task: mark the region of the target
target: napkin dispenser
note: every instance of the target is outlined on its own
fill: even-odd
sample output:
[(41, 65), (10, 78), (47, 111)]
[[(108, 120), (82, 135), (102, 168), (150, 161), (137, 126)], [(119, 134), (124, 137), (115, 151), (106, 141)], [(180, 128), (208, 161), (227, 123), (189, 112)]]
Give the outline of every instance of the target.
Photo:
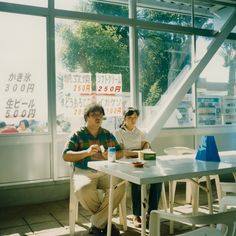
[(154, 152), (150, 149), (143, 149), (145, 150), (141, 150), (140, 153), (140, 159), (143, 160), (156, 160), (156, 153)]

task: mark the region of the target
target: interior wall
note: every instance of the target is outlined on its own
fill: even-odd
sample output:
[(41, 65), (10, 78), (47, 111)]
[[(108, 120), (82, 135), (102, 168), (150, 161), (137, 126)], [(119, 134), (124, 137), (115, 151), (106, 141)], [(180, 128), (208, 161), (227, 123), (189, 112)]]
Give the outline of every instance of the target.
[[(216, 143), (218, 150), (219, 151), (236, 150), (236, 133), (225, 133), (221, 134), (216, 134), (214, 135)], [(195, 140), (197, 148), (199, 143), (200, 143), (201, 135), (197, 135)]]
[(10, 184), (19, 182), (38, 181), (46, 180), (50, 179), (51, 173), (51, 152), (49, 143), (39, 143), (35, 144), (31, 143), (29, 144), (12, 144), (1, 146), (0, 159), (0, 184)]
[(184, 146), (195, 149), (194, 148), (195, 142), (195, 137), (192, 135), (181, 135), (175, 134), (177, 135), (172, 135), (171, 137), (167, 136), (164, 136), (164, 137), (161, 135), (154, 141), (152, 145), (152, 149), (158, 154), (156, 155), (165, 155), (164, 150), (165, 148), (175, 146)]
[(156, 155), (164, 155), (164, 151), (163, 150), (168, 147), (175, 146), (185, 146), (190, 148), (197, 149), (200, 142), (202, 136), (205, 135), (211, 135), (215, 137), (216, 144), (219, 151), (236, 150), (236, 133), (229, 133), (199, 134), (180, 134), (177, 132), (169, 132), (169, 134), (161, 133), (160, 136), (153, 141), (152, 146), (153, 150), (158, 154)]
[(58, 139), (57, 144), (57, 160), (56, 164), (57, 168), (56, 167), (57, 173), (57, 177), (60, 178), (64, 178), (69, 176), (70, 167), (70, 163), (69, 162), (65, 162), (62, 157), (66, 141), (68, 137), (66, 136), (62, 136)]
[(17, 206), (33, 204), (37, 204), (39, 203), (55, 201), (65, 199), (69, 199), (69, 180), (65, 180), (63, 181), (57, 181), (45, 182), (29, 184), (24, 184), (12, 186), (8, 186), (0, 187), (0, 207)]

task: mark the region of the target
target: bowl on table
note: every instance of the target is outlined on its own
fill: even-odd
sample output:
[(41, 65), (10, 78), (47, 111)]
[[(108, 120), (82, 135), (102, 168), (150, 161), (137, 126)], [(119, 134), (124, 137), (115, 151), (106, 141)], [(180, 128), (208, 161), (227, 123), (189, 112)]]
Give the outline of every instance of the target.
[(142, 168), (144, 166), (144, 162), (136, 161), (131, 163), (133, 164), (133, 166), (138, 168)]

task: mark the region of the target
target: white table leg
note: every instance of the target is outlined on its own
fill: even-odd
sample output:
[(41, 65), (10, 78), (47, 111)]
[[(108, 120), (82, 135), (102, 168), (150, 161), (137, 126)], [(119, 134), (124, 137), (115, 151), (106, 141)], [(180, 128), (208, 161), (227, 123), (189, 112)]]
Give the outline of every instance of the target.
[(199, 201), (199, 182), (198, 184), (199, 178), (195, 178), (194, 180), (193, 178), (192, 187), (192, 215), (198, 215)]
[(223, 196), (222, 195), (222, 191), (220, 183), (219, 175), (216, 175), (214, 176), (215, 182), (217, 193), (218, 200), (220, 203), (220, 201)]
[(212, 194), (212, 190), (210, 176), (206, 176), (206, 181), (208, 192), (207, 190), (208, 204), (209, 210), (209, 214), (213, 214), (213, 209), (212, 202), (213, 204)]
[(113, 209), (112, 211), (113, 207), (113, 192), (114, 188), (113, 185), (114, 177), (112, 176), (110, 176), (110, 185), (109, 200), (108, 215), (107, 233), (107, 236), (111, 236), (111, 231), (112, 217)]
[(168, 209), (167, 204), (167, 202), (165, 188), (165, 183), (162, 183), (162, 189), (161, 194), (162, 202), (162, 206), (165, 212), (167, 212), (167, 207)]
[(236, 183), (236, 172), (234, 172), (232, 173)]
[[(196, 178), (191, 184), (192, 192), (192, 214), (193, 216), (198, 215), (199, 201), (199, 190), (198, 179), (200, 178)], [(193, 224), (192, 227), (193, 231), (195, 228), (195, 224)]]
[(148, 202), (147, 204), (146, 191), (146, 185), (141, 185), (141, 213), (142, 223), (141, 236), (145, 236), (146, 234), (146, 218), (147, 206)]
[[(169, 205), (170, 213), (173, 213), (174, 202), (174, 198), (173, 194), (174, 196), (173, 189), (173, 181), (169, 181)], [(169, 231), (170, 229), (170, 234), (173, 234), (174, 232), (174, 223), (172, 219), (170, 222), (170, 227)]]
[(191, 203), (192, 193), (192, 189), (191, 184), (192, 184), (188, 179), (186, 182), (186, 203), (190, 204)]

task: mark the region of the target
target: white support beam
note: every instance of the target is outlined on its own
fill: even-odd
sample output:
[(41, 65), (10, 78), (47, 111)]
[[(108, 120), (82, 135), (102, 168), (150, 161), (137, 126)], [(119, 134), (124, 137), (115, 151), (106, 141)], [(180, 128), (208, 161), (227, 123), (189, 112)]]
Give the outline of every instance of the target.
[(201, 60), (186, 72), (186, 71), (179, 76), (175, 80), (168, 89), (158, 104), (158, 110), (154, 115), (153, 113), (152, 119), (149, 126), (146, 131), (149, 139), (152, 142), (158, 135), (165, 123), (181, 101), (187, 92), (191, 87), (195, 81), (199, 78), (199, 76), (222, 44), (236, 24), (236, 8), (233, 12), (216, 37), (209, 46), (208, 50)]

